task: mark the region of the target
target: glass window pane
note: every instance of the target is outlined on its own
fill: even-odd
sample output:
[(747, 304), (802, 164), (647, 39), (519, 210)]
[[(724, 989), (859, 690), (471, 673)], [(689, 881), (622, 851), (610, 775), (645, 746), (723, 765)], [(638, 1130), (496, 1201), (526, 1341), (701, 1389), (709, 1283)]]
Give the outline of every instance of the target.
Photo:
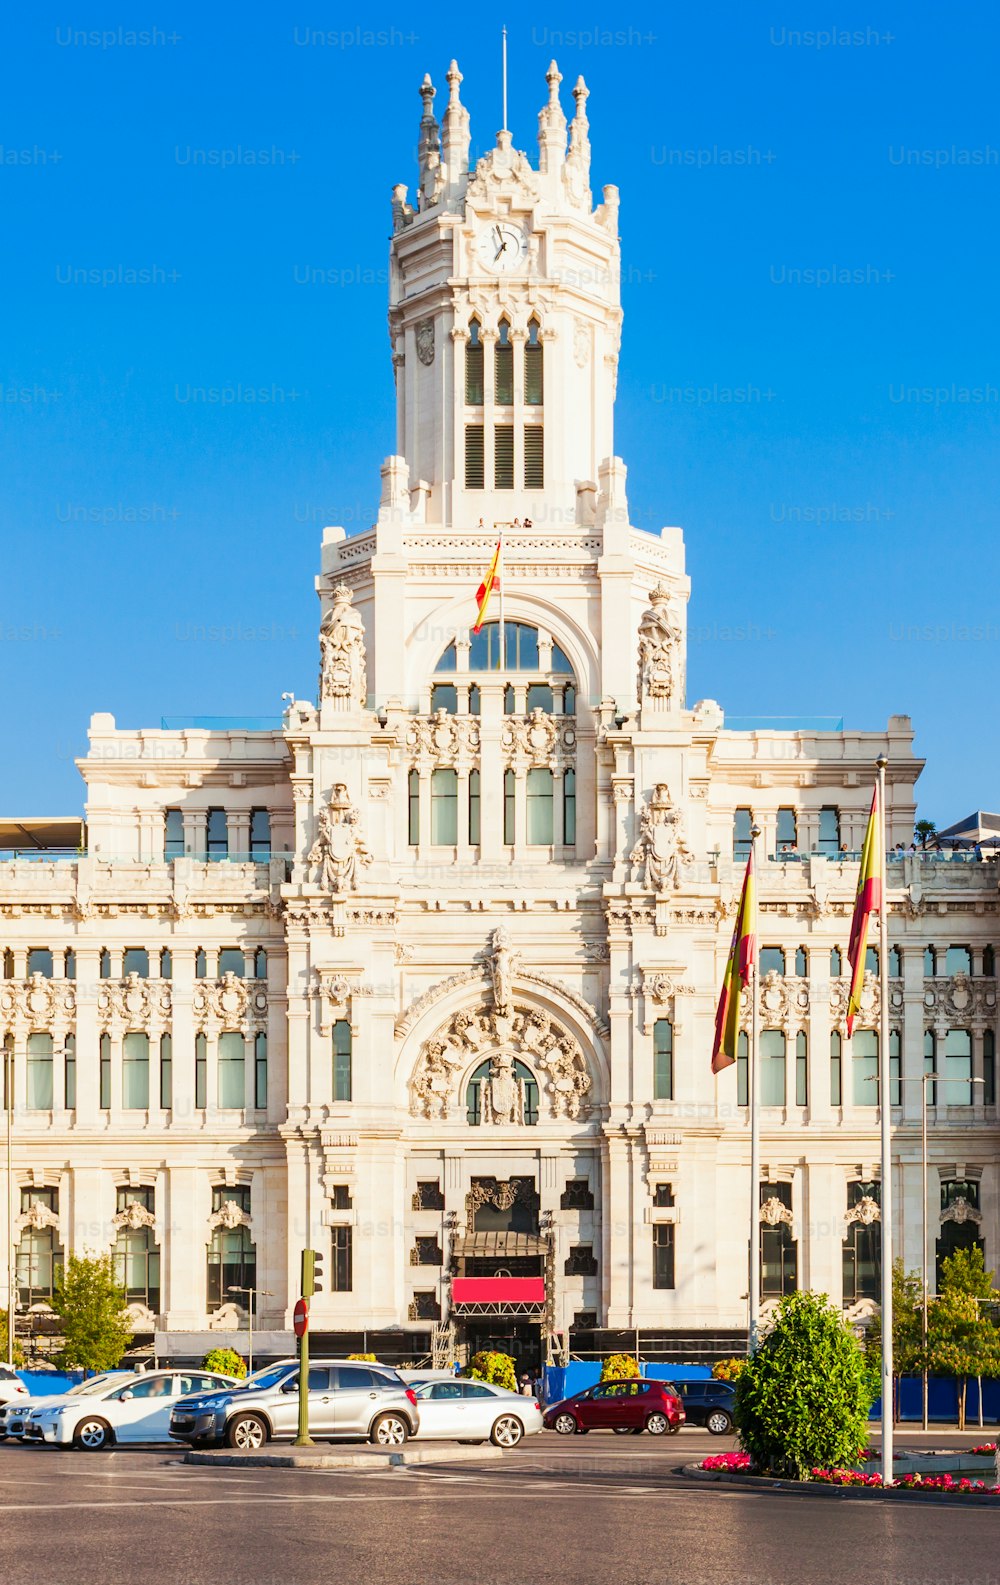
[(825, 807), (820, 810), (818, 840), (817, 848), (818, 852), (831, 856), (836, 854), (840, 848), (839, 810), (835, 807)]
[(270, 857), (271, 846), (270, 825), (270, 815), (268, 810), (259, 808), (251, 810), (250, 838), (251, 857), (258, 862), (267, 861)]
[(243, 1036), (237, 1032), (224, 1032), (219, 1036), (218, 1049), (218, 1105), (220, 1109), (242, 1109), (245, 1104), (245, 1057)]
[(38, 974), (51, 978), (53, 974), (53, 955), (51, 950), (36, 948), (28, 950), (27, 959), (27, 972), (29, 976)]
[(945, 1036), (944, 1063), (944, 1074), (948, 1082), (941, 1099), (947, 1104), (956, 1105), (969, 1105), (972, 1101), (972, 1038), (970, 1030), (958, 1029), (949, 1029)]
[(762, 976), (767, 973), (773, 971), (782, 976), (785, 974), (785, 953), (780, 947), (766, 946), (761, 948), (759, 958), (759, 972)]
[(654, 1025), (654, 1099), (673, 1100), (673, 1033), (672, 1024), (667, 1019), (657, 1019)]
[(228, 972), (242, 978), (245, 972), (245, 959), (243, 949), (236, 947), (228, 947), (220, 949), (217, 972), (220, 978)]
[(563, 836), (564, 844), (568, 846), (576, 845), (576, 772), (570, 768), (564, 773), (563, 782)]
[(433, 684), (431, 691), (431, 707), (432, 713), (442, 709), (452, 714), (457, 713), (458, 705), (458, 697), (457, 686), (453, 684)]
[(776, 845), (779, 855), (782, 850), (795, 851), (797, 843), (797, 829), (796, 812), (794, 808), (780, 808), (777, 813), (776, 832)]
[(53, 1106), (53, 1037), (45, 1032), (29, 1035), (27, 1045), (27, 1108), (34, 1110), (51, 1110)]
[(434, 845), (454, 846), (457, 842), (457, 811), (458, 779), (456, 770), (443, 769), (432, 772), (431, 781), (431, 840)]
[(143, 978), (147, 978), (149, 974), (149, 955), (147, 950), (142, 948), (126, 948), (123, 955), (123, 976), (133, 973)]
[(767, 1106), (784, 1106), (786, 1095), (785, 1037), (782, 1031), (764, 1029), (760, 1034), (761, 1086), (761, 1104)]
[(419, 803), (420, 783), (419, 772), (411, 770), (408, 777), (408, 844), (416, 847), (419, 843)]
[(334, 1074), (334, 1100), (348, 1102), (352, 1100), (352, 1030), (348, 1020), (337, 1020), (333, 1027)]
[(857, 1107), (875, 1107), (878, 1103), (878, 1035), (873, 1031), (856, 1031), (851, 1041), (852, 1093), (853, 1105)]
[(541, 709), (548, 713), (552, 713), (554, 709), (553, 689), (548, 684), (530, 684), (527, 690), (526, 699), (526, 707), (529, 712), (537, 708)]
[(504, 772), (504, 845), (513, 845), (515, 838), (515, 812), (516, 780), (515, 773), (511, 770)]
[(837, 1106), (842, 1105), (842, 1044), (839, 1032), (833, 1031), (830, 1038), (831, 1092), (831, 1104)]
[(481, 794), (480, 771), (470, 771), (468, 789), (469, 813), (469, 843), (477, 846), (481, 840)]
[(172, 1036), (164, 1033), (160, 1041), (160, 1107), (169, 1110), (172, 1106)]
[(544, 768), (536, 768), (528, 771), (526, 779), (527, 814), (527, 840), (530, 845), (544, 845), (553, 842), (553, 781), (552, 772)]
[(184, 840), (183, 815), (181, 809), (168, 809), (165, 813), (165, 828), (164, 857), (168, 861), (184, 856)]
[(226, 858), (228, 854), (228, 826), (226, 810), (215, 808), (207, 811), (206, 831), (207, 841), (207, 857), (211, 862)]
[(745, 808), (739, 808), (734, 811), (733, 826), (733, 849), (734, 861), (745, 863), (749, 857), (751, 845), (752, 811)]
[(971, 975), (972, 969), (971, 951), (968, 946), (960, 945), (951, 945), (947, 950), (945, 971), (948, 975), (961, 974)]
[(125, 1035), (123, 1041), (122, 1104), (125, 1109), (146, 1109), (149, 1104), (149, 1038), (145, 1033), (132, 1032)]

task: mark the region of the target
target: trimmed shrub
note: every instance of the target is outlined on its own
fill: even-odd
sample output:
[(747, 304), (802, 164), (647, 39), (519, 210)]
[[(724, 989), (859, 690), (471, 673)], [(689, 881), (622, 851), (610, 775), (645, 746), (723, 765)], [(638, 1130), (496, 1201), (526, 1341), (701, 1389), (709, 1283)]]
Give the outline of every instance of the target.
[(228, 1348), (216, 1348), (209, 1351), (203, 1359), (203, 1367), (208, 1370), (238, 1378), (244, 1378), (247, 1374), (247, 1364), (235, 1350)]
[(606, 1357), (602, 1366), (601, 1381), (641, 1377), (642, 1373), (640, 1365), (636, 1358), (624, 1353), (617, 1353)]
[(741, 1444), (750, 1455), (754, 1472), (807, 1481), (816, 1467), (832, 1469), (856, 1463), (867, 1442), (867, 1418), (872, 1400), (872, 1385), (860, 1345), (843, 1318), (824, 1295), (802, 1292), (783, 1299), (776, 1309), (772, 1327), (737, 1378), (735, 1418)]
[(469, 1364), (461, 1373), (466, 1378), (480, 1380), (517, 1392), (517, 1382), (514, 1358), (499, 1351), (482, 1351), (475, 1354)]

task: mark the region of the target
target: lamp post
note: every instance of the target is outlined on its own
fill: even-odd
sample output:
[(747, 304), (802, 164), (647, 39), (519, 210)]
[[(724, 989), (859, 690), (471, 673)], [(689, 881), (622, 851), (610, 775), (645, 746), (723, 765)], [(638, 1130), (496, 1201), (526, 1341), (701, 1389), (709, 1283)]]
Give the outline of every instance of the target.
[[(928, 1245), (929, 1224), (928, 1209), (928, 1164), (927, 1085), (932, 1082), (953, 1083), (935, 1071), (922, 1074), (921, 1143), (922, 1194), (922, 1311), (921, 1326), (922, 1362), (922, 1430), (928, 1430), (928, 1370), (927, 1365), (929, 1270)], [(980, 1077), (973, 1077), (968, 1081), (970, 1085), (983, 1085), (986, 1081)]]
[(3, 1045), (4, 1096), (6, 1147), (7, 1249), (6, 1255), (8, 1300), (6, 1352), (8, 1369), (13, 1370), (14, 1360), (15, 1294), (14, 1215), (12, 1159), (13, 1081), (13, 1046), (5, 1039)]
[(262, 1290), (251, 1287), (228, 1286), (226, 1291), (230, 1294), (239, 1294), (248, 1296), (248, 1375), (253, 1374), (253, 1332), (254, 1298), (264, 1296), (272, 1296), (271, 1290)]

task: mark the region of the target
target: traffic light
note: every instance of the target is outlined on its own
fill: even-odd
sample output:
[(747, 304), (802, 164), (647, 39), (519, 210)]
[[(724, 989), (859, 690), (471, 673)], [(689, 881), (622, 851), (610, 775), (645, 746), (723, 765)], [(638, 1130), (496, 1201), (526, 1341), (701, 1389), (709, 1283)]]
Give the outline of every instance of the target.
[(304, 1298), (310, 1298), (323, 1290), (323, 1274), (322, 1255), (316, 1250), (308, 1248), (303, 1250), (301, 1264), (301, 1293)]

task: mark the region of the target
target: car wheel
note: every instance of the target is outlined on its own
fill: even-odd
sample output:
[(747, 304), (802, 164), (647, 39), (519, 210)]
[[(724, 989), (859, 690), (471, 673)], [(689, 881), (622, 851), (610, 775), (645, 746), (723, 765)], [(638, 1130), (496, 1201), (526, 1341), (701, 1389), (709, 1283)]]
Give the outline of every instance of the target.
[(655, 1411), (648, 1416), (645, 1428), (651, 1435), (658, 1436), (668, 1434), (670, 1430), (670, 1423), (667, 1417), (663, 1412)]
[(110, 1425), (104, 1420), (93, 1417), (87, 1417), (77, 1427), (73, 1439), (75, 1447), (88, 1451), (98, 1451), (110, 1445), (114, 1439)]
[(398, 1414), (388, 1413), (378, 1417), (372, 1425), (370, 1433), (370, 1443), (379, 1446), (399, 1446), (406, 1442), (410, 1433), (408, 1423)]
[(564, 1435), (575, 1434), (578, 1428), (575, 1418), (570, 1413), (564, 1413), (557, 1416), (554, 1422), (554, 1428), (558, 1434)]
[(269, 1434), (267, 1424), (258, 1416), (251, 1414), (235, 1416), (226, 1427), (225, 1440), (229, 1447), (243, 1451), (257, 1451), (267, 1442)]
[(729, 1433), (732, 1429), (733, 1421), (729, 1413), (718, 1408), (709, 1414), (705, 1423), (710, 1433), (714, 1435), (721, 1435)]
[(494, 1424), (490, 1439), (493, 1444), (502, 1448), (512, 1448), (518, 1444), (523, 1437), (524, 1429), (521, 1421), (514, 1415), (508, 1414), (500, 1417)]

